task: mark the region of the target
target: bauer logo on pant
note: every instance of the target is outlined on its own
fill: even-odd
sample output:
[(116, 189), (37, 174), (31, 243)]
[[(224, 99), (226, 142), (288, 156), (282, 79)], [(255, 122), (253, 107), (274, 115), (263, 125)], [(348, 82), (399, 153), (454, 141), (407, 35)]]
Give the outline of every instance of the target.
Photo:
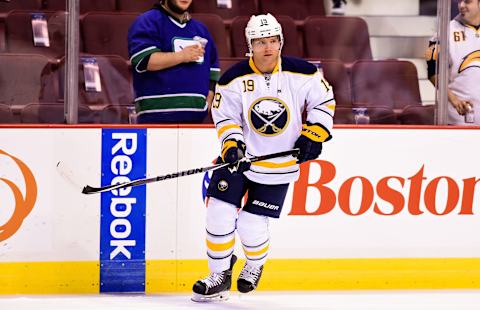
[(225, 191), (229, 188), (227, 187), (229, 186), (227, 181), (223, 180), (222, 180), (220, 181), (219, 181), (218, 185), (218, 189), (221, 191)]
[(278, 98), (270, 97), (263, 97), (254, 101), (249, 110), (249, 121), (253, 130), (254, 130), (259, 134), (265, 136), (275, 136), (281, 134), (288, 126), (290, 118), (290, 113), (286, 104)]

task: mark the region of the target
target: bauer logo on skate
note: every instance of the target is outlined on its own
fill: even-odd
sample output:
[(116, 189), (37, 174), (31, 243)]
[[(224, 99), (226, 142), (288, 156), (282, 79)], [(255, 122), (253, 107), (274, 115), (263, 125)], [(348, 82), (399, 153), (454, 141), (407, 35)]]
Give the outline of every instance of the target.
[[(34, 176), (30, 169), (24, 162), (12, 155), (0, 149), (0, 181), (6, 185), (3, 191), (0, 185), (0, 199), (2, 208), (0, 214), (0, 241), (4, 241), (14, 235), (20, 228), (23, 222), (33, 209), (37, 198), (37, 184)], [(25, 190), (23, 194), (19, 186), (20, 182), (14, 179), (14, 174), (10, 175), (8, 167), (12, 160), (16, 167), (19, 169), (25, 185)], [(9, 190), (13, 196), (14, 205), (11, 214), (4, 214), (6, 209), (8, 213), (8, 205), (2, 205), (8, 200)], [(3, 174), (7, 172), (7, 176)], [(6, 222), (2, 222), (5, 218)]]
[[(336, 179), (337, 170), (334, 164), (328, 161), (316, 160), (302, 164), (300, 178), (294, 185), (292, 207), (289, 215), (314, 216), (322, 215), (332, 212), (337, 206), (342, 213), (351, 216), (358, 216), (370, 212), (384, 216), (390, 216), (402, 213), (408, 213), (415, 216), (429, 214), (437, 216), (452, 215), (473, 215), (478, 212), (480, 187), (480, 179), (472, 176), (458, 180), (448, 176), (429, 176), (428, 165), (423, 165), (418, 168), (417, 172), (407, 176), (397, 175), (386, 175), (375, 181), (363, 176), (353, 176), (340, 180)], [(308, 178), (312, 168), (320, 168), (321, 173), (315, 181)], [(477, 206), (476, 211), (473, 206)]]

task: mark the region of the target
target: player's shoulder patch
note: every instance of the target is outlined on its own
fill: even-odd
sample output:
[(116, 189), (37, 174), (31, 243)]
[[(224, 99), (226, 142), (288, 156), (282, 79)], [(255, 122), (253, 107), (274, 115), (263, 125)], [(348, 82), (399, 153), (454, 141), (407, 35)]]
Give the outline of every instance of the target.
[(219, 81), (218, 82), (219, 85), (226, 85), (230, 83), (232, 81), (237, 78), (245, 75), (254, 73), (250, 66), (249, 67), (248, 59), (240, 61), (231, 67), (224, 73), (222, 75)]
[(316, 73), (317, 71), (317, 67), (309, 62), (299, 58), (282, 56), (282, 71), (287, 71), (295, 73), (299, 73), (308, 75), (312, 75)]

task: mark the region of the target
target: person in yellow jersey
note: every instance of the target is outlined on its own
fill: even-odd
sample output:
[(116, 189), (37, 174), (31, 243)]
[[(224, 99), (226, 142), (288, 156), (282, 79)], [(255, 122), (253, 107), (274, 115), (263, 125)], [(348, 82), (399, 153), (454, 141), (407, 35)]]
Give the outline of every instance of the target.
[[(449, 66), (450, 70), (448, 90), (448, 97), (449, 101), (448, 110), (448, 124), (453, 125), (480, 125), (480, 87), (478, 86), (480, 79), (480, 0), (458, 0), (459, 14), (450, 22), (449, 51)], [(433, 84), (436, 85), (437, 74), (436, 73), (436, 65), (439, 43), (436, 34), (430, 41), (429, 47), (426, 52), (426, 57), (428, 68), (428, 75)]]
[[(237, 289), (242, 293), (247, 293), (257, 288), (269, 252), (270, 240), (268, 227), (270, 218), (279, 218), (290, 182), (298, 179), (300, 163), (317, 158), (321, 153), (323, 143), (331, 139), (335, 102), (332, 88), (315, 66), (306, 61), (281, 55), (284, 40), (281, 26), (273, 15), (268, 14), (250, 17), (245, 32), (250, 58), (233, 65), (219, 80), (212, 105), (212, 114), (221, 147), (220, 162), (232, 163), (231, 167), (214, 171), (207, 192), (206, 242), (210, 275), (194, 283), (192, 300), (198, 301), (225, 300), (230, 289), (232, 269), (237, 257), (234, 255), (235, 233), (239, 236), (246, 258), (246, 263), (237, 280)], [(293, 149), (300, 148), (298, 157), (289, 156), (258, 162), (238, 161), (245, 157), (259, 156)], [(248, 197), (242, 208), (241, 200), (248, 190)], [(302, 114), (306, 110), (306, 122), (302, 124)]]

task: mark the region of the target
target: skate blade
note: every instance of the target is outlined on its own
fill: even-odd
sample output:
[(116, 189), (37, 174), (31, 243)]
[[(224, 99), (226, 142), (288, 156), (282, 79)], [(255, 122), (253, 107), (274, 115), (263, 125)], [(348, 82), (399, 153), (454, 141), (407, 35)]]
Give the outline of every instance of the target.
[(220, 302), (225, 301), (229, 299), (229, 293), (227, 290), (226, 292), (216, 293), (218, 294), (207, 295), (203, 295), (195, 293), (193, 293), (191, 300), (195, 302), (203, 302), (207, 303), (212, 302)]

